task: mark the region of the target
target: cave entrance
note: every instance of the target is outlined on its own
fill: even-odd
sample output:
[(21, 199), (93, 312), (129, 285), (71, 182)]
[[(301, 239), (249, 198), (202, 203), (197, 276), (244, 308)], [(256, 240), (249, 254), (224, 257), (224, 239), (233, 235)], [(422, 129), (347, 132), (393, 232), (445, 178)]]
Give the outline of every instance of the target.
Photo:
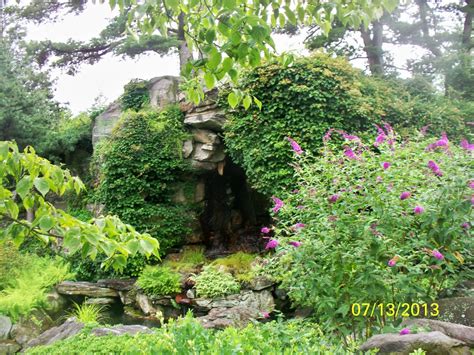
[(200, 222), (205, 243), (209, 252), (223, 253), (240, 251), (253, 252), (259, 251), (264, 244), (259, 231), (262, 225), (266, 225), (270, 220), (268, 209), (268, 202), (265, 196), (250, 188), (244, 170), (226, 158), (224, 169), (219, 172), (215, 170), (204, 175), (205, 185), (205, 205), (204, 210), (200, 217)]

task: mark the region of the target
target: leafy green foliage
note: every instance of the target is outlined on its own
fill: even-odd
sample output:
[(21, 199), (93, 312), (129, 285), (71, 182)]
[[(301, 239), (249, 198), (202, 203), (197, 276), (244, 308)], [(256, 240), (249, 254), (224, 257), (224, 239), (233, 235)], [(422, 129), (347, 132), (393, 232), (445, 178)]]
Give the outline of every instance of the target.
[(160, 266), (146, 266), (137, 281), (138, 286), (147, 294), (151, 296), (166, 296), (175, 294), (181, 292), (181, 278), (180, 274), (166, 267)]
[(32, 145), (42, 149), (42, 144), (49, 133), (52, 125), (59, 120), (62, 111), (56, 102), (52, 101), (52, 84), (47, 75), (36, 70), (32, 62), (32, 58), (28, 56), (22, 44), (24, 33), (21, 29), (15, 27), (6, 35), (0, 37), (0, 75), (1, 79), (0, 84), (0, 140), (15, 140), (21, 148)]
[[(0, 232), (0, 237), (12, 241), (19, 247), (26, 239), (36, 238), (46, 244), (51, 243), (58, 243), (58, 239), (62, 241), (62, 247), (66, 248), (71, 254), (80, 251), (83, 258), (89, 257), (93, 260), (99, 252), (106, 255), (103, 265), (112, 267), (117, 270), (125, 267), (128, 257), (139, 253), (148, 257), (152, 255), (158, 255), (159, 243), (149, 235), (137, 233), (134, 228), (121, 222), (116, 216), (108, 216), (95, 219), (89, 223), (83, 222), (56, 208), (45, 197), (54, 195), (61, 196), (67, 191), (75, 191), (78, 195), (85, 186), (79, 178), (71, 176), (70, 172), (52, 164), (47, 160), (36, 155), (32, 147), (27, 147), (23, 153), (19, 152), (17, 145), (10, 142), (0, 142), (0, 221), (5, 225)], [(34, 211), (34, 217), (31, 221), (24, 218), (23, 211)]]
[[(204, 92), (200, 78), (202, 74), (206, 86), (211, 90), (219, 81), (230, 80), (237, 84), (239, 77), (239, 67), (256, 68), (264, 58), (270, 59), (275, 51), (275, 45), (271, 34), (278, 27), (283, 27), (288, 23), (295, 26), (302, 25), (318, 25), (326, 35), (329, 31), (334, 18), (339, 19), (343, 25), (358, 27), (364, 24), (368, 25), (371, 20), (380, 17), (384, 11), (392, 11), (399, 2), (391, 0), (386, 0), (375, 3), (371, 1), (361, 0), (348, 2), (339, 0), (324, 2), (298, 1), (294, 2), (283, 2), (276, 0), (265, 2), (257, 2), (246, 0), (230, 0), (213, 2), (205, 7), (201, 1), (173, 1), (161, 0), (143, 3), (134, 1), (122, 1), (112, 0), (108, 2), (112, 8), (119, 7), (122, 13), (130, 13), (129, 20), (131, 27), (138, 26), (140, 33), (136, 34), (138, 41), (141, 33), (147, 35), (157, 32), (164, 38), (168, 37), (169, 28), (178, 24), (180, 32), (185, 32), (184, 38), (190, 51), (198, 50), (203, 55), (202, 59), (188, 62), (182, 72), (189, 79), (184, 86), (190, 100), (196, 103), (204, 98)], [(246, 108), (253, 100), (238, 90), (229, 95), (229, 100), (237, 104), (241, 102)], [(288, 55), (282, 56), (282, 62), (288, 62)]]
[(321, 145), (321, 138), (330, 127), (355, 130), (368, 129), (376, 117), (373, 110), (362, 93), (361, 74), (342, 59), (334, 59), (324, 55), (317, 55), (312, 57), (299, 60), (290, 67), (285, 67), (275, 63), (265, 65), (258, 68), (247, 75), (241, 87), (262, 101), (262, 109), (254, 107), (248, 110), (239, 110), (231, 115), (225, 129), (225, 139), (228, 150), (234, 161), (244, 168), (253, 186), (262, 192), (270, 195), (292, 184), (293, 171), (290, 165), (292, 154), (287, 148), (289, 144), (283, 138), (290, 137), (302, 143), (311, 151), (316, 151)]
[(423, 90), (409, 90), (411, 82), (366, 77), (343, 59), (321, 54), (317, 54), (307, 58), (300, 58), (290, 68), (274, 63), (266, 64), (246, 74), (245, 78), (241, 84), (241, 89), (251, 95), (260, 99), (262, 108), (254, 107), (247, 110), (231, 110), (225, 129), (225, 140), (228, 151), (235, 162), (244, 168), (251, 183), (258, 190), (268, 195), (279, 194), (285, 189), (290, 190), (293, 183), (292, 154), (284, 137), (289, 137), (298, 141), (310, 152), (315, 153), (321, 148), (323, 135), (331, 128), (347, 130), (353, 132), (370, 131), (375, 130), (374, 123), (379, 123), (382, 119), (403, 130), (415, 127), (420, 129), (426, 125), (430, 125), (429, 132), (439, 133), (445, 131), (458, 136), (466, 131), (465, 121), (469, 118), (468, 113), (462, 114), (457, 102), (443, 98), (433, 92), (423, 92)]
[(256, 256), (254, 255), (243, 252), (238, 252), (223, 258), (218, 258), (210, 264), (219, 268), (223, 268), (226, 272), (230, 272), (237, 280), (242, 281), (249, 281), (255, 276), (252, 270), (252, 264), (254, 263)]
[(148, 85), (146, 81), (136, 79), (129, 82), (124, 88), (124, 92), (120, 98), (121, 105), (122, 111), (130, 109), (138, 111), (146, 106), (150, 101)]
[[(472, 153), (443, 138), (412, 137), (410, 141), (396, 142), (396, 138), (391, 131), (375, 149), (356, 140), (345, 140), (345, 154), (338, 149), (333, 151), (328, 143), (321, 158), (314, 159), (309, 155), (298, 156), (296, 173), (300, 190), (287, 198), (279, 212), (274, 229), (280, 243), (274, 260), (278, 267), (272, 270), (296, 305), (313, 307), (320, 323), (346, 334), (352, 331), (357, 333), (370, 332), (373, 325), (381, 326), (390, 317), (351, 317), (350, 310), (353, 303), (385, 304), (391, 302), (398, 304), (405, 302), (426, 303), (437, 297), (441, 290), (450, 288), (460, 280), (472, 278), (474, 242), (469, 228), (473, 221), (472, 180), (473, 162)], [(289, 243), (296, 241), (303, 243), (298, 248)], [(296, 229), (296, 223), (303, 223), (305, 227)], [(350, 146), (355, 156), (346, 153)]]
[(205, 267), (203, 271), (198, 275), (194, 279), (196, 283), (195, 288), (199, 297), (210, 298), (215, 298), (237, 293), (240, 291), (240, 285), (230, 273), (226, 272), (222, 269), (210, 265)]
[(54, 258), (42, 258), (35, 255), (21, 255), (20, 258), (22, 265), (21, 269), (16, 269), (14, 273), (9, 274), (10, 279), (7, 287), (0, 292), (0, 313), (5, 314), (15, 319), (21, 316), (26, 315), (36, 308), (43, 307), (47, 307), (46, 296), (48, 290), (54, 285), (68, 278), (74, 277), (69, 270), (69, 265), (62, 259), (58, 257)]
[(104, 316), (105, 306), (96, 304), (90, 304), (84, 303), (80, 304), (74, 303), (73, 309), (69, 316), (76, 317), (78, 321), (85, 324), (92, 323), (101, 323), (105, 319)]
[(150, 233), (153, 237), (159, 240), (162, 252), (180, 243), (185, 235), (190, 232), (189, 224), (190, 220), (189, 206), (176, 204), (172, 202), (173, 191), (171, 187), (187, 169), (181, 154), (182, 143), (186, 136), (182, 121), (182, 114), (177, 107), (171, 107), (159, 113), (154, 111), (126, 112), (117, 126), (111, 139), (104, 144), (97, 150), (95, 159), (98, 163), (99, 185), (97, 192), (97, 199), (104, 204), (110, 212), (116, 214), (126, 222), (136, 226), (138, 230)]
[(43, 354), (86, 353), (97, 352), (99, 348), (101, 353), (124, 353), (147, 354), (155, 353), (164, 354), (172, 353), (183, 354), (194, 354), (198, 353), (214, 355), (223, 354), (245, 354), (306, 353), (310, 354), (325, 353), (342, 354), (346, 352), (339, 342), (331, 342), (329, 338), (323, 334), (316, 324), (302, 321), (274, 322), (263, 324), (251, 324), (242, 329), (228, 328), (222, 331), (215, 331), (206, 329), (191, 317), (187, 316), (183, 319), (169, 323), (149, 334), (125, 335), (119, 337), (115, 336), (104, 336), (98, 337), (89, 335), (87, 330), (83, 331), (76, 336), (57, 342), (52, 345), (27, 349), (27, 354)]

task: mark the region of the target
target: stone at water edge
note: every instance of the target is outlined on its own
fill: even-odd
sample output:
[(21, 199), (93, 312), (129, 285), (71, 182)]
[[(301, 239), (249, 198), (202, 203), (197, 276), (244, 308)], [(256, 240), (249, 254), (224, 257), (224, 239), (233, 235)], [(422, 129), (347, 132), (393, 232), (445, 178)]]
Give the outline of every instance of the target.
[(436, 319), (450, 322), (458, 324), (462, 324), (467, 326), (474, 327), (474, 297), (454, 297), (450, 298), (440, 299), (434, 302), (439, 305), (439, 316), (436, 317)]
[(86, 304), (107, 305), (112, 304), (117, 302), (117, 299), (115, 298), (109, 298), (105, 297), (103, 298), (88, 298), (83, 302)]
[(411, 334), (404, 335), (396, 334), (381, 334), (373, 336), (360, 346), (360, 351), (367, 351), (373, 349), (379, 349), (378, 354), (386, 354), (395, 353), (399, 355), (409, 354), (415, 350), (420, 348), (427, 352), (434, 355), (448, 354), (457, 355), (471, 355), (469, 349), (464, 342), (447, 336), (439, 331), (434, 331), (434, 332)]
[(136, 279), (101, 279), (97, 281), (97, 286), (105, 288), (108, 288), (119, 291), (128, 291), (132, 290), (133, 287), (136, 282)]
[(0, 340), (8, 339), (13, 325), (9, 317), (8, 317), (1, 315), (0, 316)]

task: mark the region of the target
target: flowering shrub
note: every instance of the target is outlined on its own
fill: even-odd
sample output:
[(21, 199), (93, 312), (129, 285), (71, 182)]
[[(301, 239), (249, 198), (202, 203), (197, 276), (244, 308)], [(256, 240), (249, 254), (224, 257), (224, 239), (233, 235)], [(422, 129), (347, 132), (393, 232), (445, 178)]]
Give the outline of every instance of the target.
[[(295, 155), (299, 188), (274, 210), (275, 222), (274, 231), (279, 243), (274, 258), (275, 275), (296, 305), (313, 307), (320, 321), (331, 327), (347, 332), (360, 329), (368, 319), (369, 324), (386, 322), (382, 317), (352, 318), (349, 311), (352, 303), (428, 302), (436, 297), (442, 289), (448, 289), (460, 279), (472, 276), (474, 257), (474, 241), (470, 228), (473, 223), (473, 179), (474, 163), (471, 150), (452, 143), (445, 137), (427, 140), (421, 136), (410, 141), (398, 142), (396, 135), (387, 124), (374, 142), (365, 145), (358, 139), (345, 139), (346, 146), (354, 152), (354, 159), (345, 155), (343, 151), (333, 151), (326, 145), (323, 156), (313, 161), (308, 153)], [(304, 227), (295, 228), (296, 223)]]

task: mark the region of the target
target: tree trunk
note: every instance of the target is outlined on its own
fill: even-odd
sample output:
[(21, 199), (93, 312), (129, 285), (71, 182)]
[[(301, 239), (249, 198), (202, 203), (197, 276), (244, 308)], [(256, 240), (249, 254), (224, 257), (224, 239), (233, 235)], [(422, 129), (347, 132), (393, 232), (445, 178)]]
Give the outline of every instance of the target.
[(178, 39), (180, 43), (178, 48), (179, 54), (180, 69), (182, 72), (185, 66), (189, 61), (193, 60), (193, 56), (191, 51), (190, 51), (186, 41), (184, 29), (185, 20), (184, 16), (186, 15), (182, 12), (181, 12), (178, 18), (179, 22), (178, 27)]
[(382, 43), (383, 45), (383, 26), (380, 21), (376, 21), (372, 23), (372, 29), (366, 29), (361, 26), (360, 31), (364, 44), (364, 50), (366, 54), (368, 59), (369, 67), (371, 74), (375, 76), (382, 76), (384, 73), (384, 65)]
[(429, 8), (426, 0), (416, 0), (417, 5), (419, 9), (420, 18), (421, 24), (421, 29), (423, 36), (424, 42), (426, 43), (426, 47), (433, 55), (437, 57), (441, 57), (442, 53), (438, 46), (438, 45), (429, 32), (428, 14)]
[(469, 54), (472, 48), (471, 37), (472, 33), (474, 8), (474, 2), (471, 0), (465, 0), (466, 5), (465, 9), (466, 9), (465, 21), (464, 21), (462, 37), (462, 45), (464, 50)]

